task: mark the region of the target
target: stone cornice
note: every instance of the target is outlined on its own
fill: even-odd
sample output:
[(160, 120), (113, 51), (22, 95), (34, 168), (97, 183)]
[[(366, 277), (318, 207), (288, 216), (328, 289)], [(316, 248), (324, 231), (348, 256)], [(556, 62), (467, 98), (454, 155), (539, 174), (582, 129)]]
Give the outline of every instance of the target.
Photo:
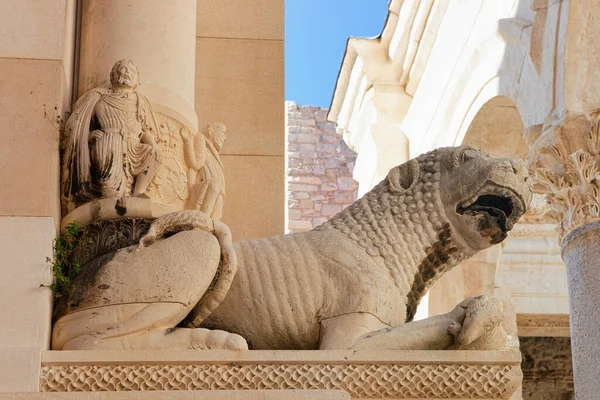
[[(338, 123), (338, 131), (344, 134), (346, 141), (352, 123), (352, 119), (356, 117), (367, 92), (372, 89), (377, 93), (381, 91), (386, 94), (394, 93), (396, 100), (394, 105), (387, 107), (396, 107), (396, 114), (401, 114), (399, 124), (410, 103), (411, 95), (407, 93), (406, 88), (413, 65), (418, 64), (421, 69), (426, 65), (433, 42), (422, 40), (428, 34), (434, 38), (446, 7), (427, 0), (411, 0), (409, 1), (390, 1), (389, 12), (383, 31), (378, 37), (370, 39), (362, 38), (349, 38), (338, 77), (328, 116), (329, 120)], [(389, 95), (383, 100), (379, 104), (389, 104)], [(412, 82), (413, 92), (419, 82)], [(427, 48), (422, 48), (425, 41)], [(376, 106), (378, 113), (380, 107)]]

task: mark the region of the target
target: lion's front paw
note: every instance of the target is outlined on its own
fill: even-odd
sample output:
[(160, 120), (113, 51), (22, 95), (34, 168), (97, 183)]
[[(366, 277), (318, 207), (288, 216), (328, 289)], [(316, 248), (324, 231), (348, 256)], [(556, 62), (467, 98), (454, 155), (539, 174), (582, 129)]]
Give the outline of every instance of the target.
[(455, 321), (454, 321), (449, 325), (448, 329), (448, 333), (455, 337), (457, 337), (460, 333), (462, 329), (462, 325)]

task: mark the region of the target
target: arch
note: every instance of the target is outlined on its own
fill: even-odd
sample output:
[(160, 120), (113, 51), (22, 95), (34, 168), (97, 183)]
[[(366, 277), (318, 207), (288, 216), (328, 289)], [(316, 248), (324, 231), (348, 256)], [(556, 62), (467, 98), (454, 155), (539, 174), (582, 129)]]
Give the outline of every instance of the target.
[(521, 116), (514, 103), (510, 98), (503, 96), (496, 96), (484, 103), (479, 109), (471, 121), (465, 132), (462, 142), (484, 150), (494, 157), (519, 158), (526, 158), (528, 147), (524, 140), (523, 135), (525, 128)]

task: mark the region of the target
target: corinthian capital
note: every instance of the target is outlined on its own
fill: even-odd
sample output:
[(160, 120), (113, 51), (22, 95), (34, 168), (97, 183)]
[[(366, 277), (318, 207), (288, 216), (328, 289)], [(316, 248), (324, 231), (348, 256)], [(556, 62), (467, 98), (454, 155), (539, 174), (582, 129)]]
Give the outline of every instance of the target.
[(600, 219), (600, 177), (599, 173), (600, 149), (600, 109), (590, 113), (567, 114), (561, 119), (545, 125), (531, 147), (528, 158), (530, 168), (535, 175), (538, 190), (545, 193), (551, 208), (551, 215), (559, 225), (559, 240), (562, 241), (566, 234), (575, 228)]

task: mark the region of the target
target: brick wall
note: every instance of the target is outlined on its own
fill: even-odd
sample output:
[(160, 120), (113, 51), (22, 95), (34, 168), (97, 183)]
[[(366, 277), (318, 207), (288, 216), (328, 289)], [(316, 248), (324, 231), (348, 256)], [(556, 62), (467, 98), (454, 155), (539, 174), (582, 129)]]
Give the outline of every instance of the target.
[(310, 230), (326, 221), (357, 199), (357, 184), (352, 177), (356, 154), (345, 145), (340, 134), (336, 133), (336, 124), (325, 120), (328, 110), (313, 106), (299, 106), (292, 102), (286, 102), (287, 117), (286, 121), (287, 149), (288, 164), (287, 169), (288, 199), (288, 232), (300, 232)]

